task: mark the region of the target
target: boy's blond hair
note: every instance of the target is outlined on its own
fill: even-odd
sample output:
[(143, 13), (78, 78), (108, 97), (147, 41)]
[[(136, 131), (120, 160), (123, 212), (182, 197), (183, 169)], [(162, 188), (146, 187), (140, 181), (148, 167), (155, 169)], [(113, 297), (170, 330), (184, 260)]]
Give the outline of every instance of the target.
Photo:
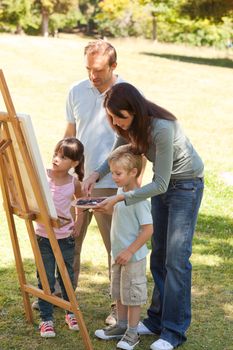
[(135, 151), (131, 145), (122, 145), (124, 146), (120, 146), (113, 151), (108, 158), (108, 161), (109, 165), (114, 162), (122, 166), (126, 171), (130, 171), (136, 167), (137, 171), (136, 178), (137, 176), (138, 178), (141, 173), (142, 169), (142, 155)]

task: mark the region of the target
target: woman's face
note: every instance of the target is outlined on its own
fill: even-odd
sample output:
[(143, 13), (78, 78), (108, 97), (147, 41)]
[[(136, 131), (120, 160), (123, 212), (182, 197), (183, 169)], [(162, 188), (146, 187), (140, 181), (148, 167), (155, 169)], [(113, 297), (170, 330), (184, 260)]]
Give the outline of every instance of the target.
[(126, 110), (120, 110), (122, 117), (117, 116), (111, 112), (107, 107), (106, 109), (107, 113), (112, 120), (113, 125), (115, 125), (124, 130), (128, 130), (130, 127), (133, 121), (134, 117), (134, 115), (130, 113)]

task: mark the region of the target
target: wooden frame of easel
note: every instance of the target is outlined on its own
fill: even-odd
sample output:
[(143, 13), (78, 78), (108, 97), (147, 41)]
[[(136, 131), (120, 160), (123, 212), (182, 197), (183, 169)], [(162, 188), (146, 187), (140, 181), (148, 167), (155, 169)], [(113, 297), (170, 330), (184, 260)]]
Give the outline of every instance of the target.
[[(85, 348), (88, 350), (93, 350), (87, 329), (85, 324), (62, 256), (53, 228), (61, 225), (61, 221), (50, 217), (48, 211), (45, 201), (42, 195), (40, 182), (32, 160), (28, 151), (27, 144), (20, 125), (2, 70), (0, 70), (0, 90), (4, 100), (7, 112), (0, 112), (0, 183), (2, 191), (3, 202), (8, 224), (16, 265), (20, 288), (22, 293), (25, 312), (27, 321), (33, 323), (33, 316), (29, 296), (30, 294), (58, 306), (63, 309), (73, 312), (76, 317)], [(43, 262), (38, 245), (33, 224), (34, 220), (44, 224), (46, 229), (63, 282), (66, 289), (69, 300), (68, 302), (51, 294)], [(36, 264), (43, 288), (42, 290), (27, 283), (18, 240), (16, 227), (14, 219), (14, 214), (25, 220), (26, 225)], [(28, 202), (20, 172), (9, 127), (13, 129), (14, 134), (30, 180), (39, 211), (34, 211), (29, 208)]]

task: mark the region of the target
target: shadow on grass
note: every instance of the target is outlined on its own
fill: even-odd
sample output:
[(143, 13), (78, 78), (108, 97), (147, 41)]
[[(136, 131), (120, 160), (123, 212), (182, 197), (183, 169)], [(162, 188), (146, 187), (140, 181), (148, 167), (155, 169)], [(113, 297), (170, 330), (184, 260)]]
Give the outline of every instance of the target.
[(233, 60), (226, 58), (206, 58), (191, 56), (185, 56), (181, 55), (156, 53), (146, 52), (142, 52), (139, 54), (150, 56), (163, 58), (171, 60), (196, 64), (214, 66), (228, 68), (233, 68)]
[[(194, 236), (194, 245), (203, 245), (203, 254), (216, 254), (218, 253), (220, 257), (228, 258), (230, 259), (233, 255), (233, 249), (232, 245), (228, 241), (229, 238), (233, 237), (233, 219), (220, 216), (207, 215), (199, 213), (198, 220), (196, 228), (196, 232)], [(148, 241), (148, 248), (151, 249), (151, 245)]]
[(217, 256), (221, 258), (225, 261), (233, 258), (233, 247), (229, 239), (233, 237), (233, 220), (229, 218), (218, 216), (207, 215), (199, 214), (198, 221), (196, 229), (196, 233), (194, 237), (194, 247), (198, 248), (198, 253), (204, 255), (213, 255)]

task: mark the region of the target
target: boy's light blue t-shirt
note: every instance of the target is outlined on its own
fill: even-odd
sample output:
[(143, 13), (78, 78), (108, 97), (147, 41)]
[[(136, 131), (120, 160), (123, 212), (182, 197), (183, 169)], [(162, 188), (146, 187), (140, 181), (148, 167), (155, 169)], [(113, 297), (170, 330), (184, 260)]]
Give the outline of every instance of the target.
[[(112, 256), (114, 260), (119, 253), (123, 250), (127, 248), (130, 244), (134, 242), (140, 233), (140, 225), (152, 224), (151, 205), (148, 200), (144, 200), (129, 206), (126, 206), (124, 201), (118, 202), (114, 207), (112, 218), (111, 233), (111, 244)], [(132, 257), (131, 262), (140, 260), (146, 257), (149, 251), (145, 243)], [(118, 193), (124, 193), (122, 188), (118, 188)]]

